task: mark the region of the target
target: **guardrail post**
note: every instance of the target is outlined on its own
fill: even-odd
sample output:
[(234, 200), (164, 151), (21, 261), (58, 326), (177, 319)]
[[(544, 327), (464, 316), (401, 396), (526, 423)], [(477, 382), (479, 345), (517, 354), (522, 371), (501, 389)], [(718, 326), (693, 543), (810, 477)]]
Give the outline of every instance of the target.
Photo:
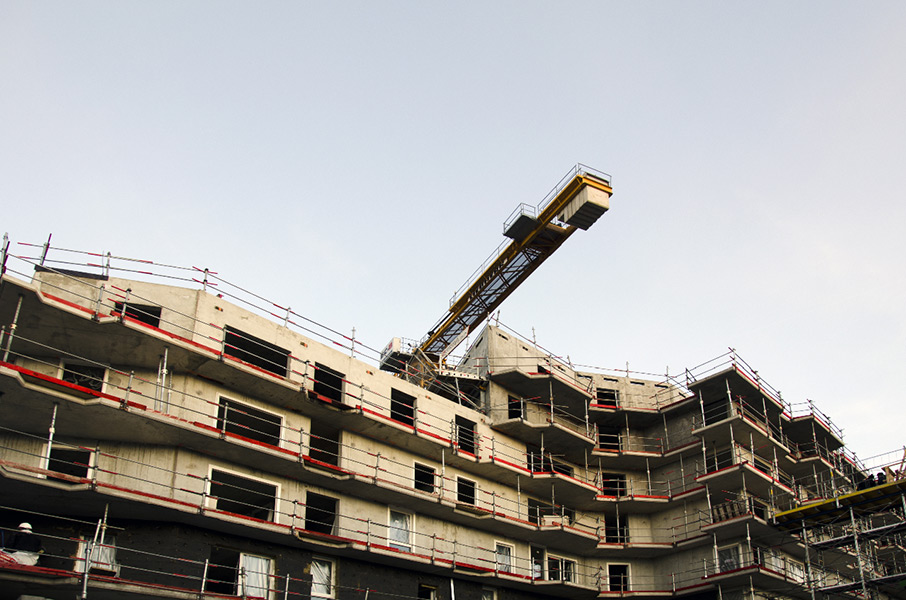
[(121, 402), (121, 408), (124, 410), (128, 410), (128, 402), (129, 396), (131, 392), (134, 378), (134, 369), (130, 373), (129, 378), (125, 392), (124, 396)]
[(209, 559), (205, 559), (202, 577), (201, 584), (198, 596), (199, 599), (203, 598), (207, 580), (209, 563)]
[(92, 315), (92, 320), (99, 321), (100, 316), (100, 312), (105, 291), (105, 284), (102, 283), (99, 288), (98, 293), (94, 315)]

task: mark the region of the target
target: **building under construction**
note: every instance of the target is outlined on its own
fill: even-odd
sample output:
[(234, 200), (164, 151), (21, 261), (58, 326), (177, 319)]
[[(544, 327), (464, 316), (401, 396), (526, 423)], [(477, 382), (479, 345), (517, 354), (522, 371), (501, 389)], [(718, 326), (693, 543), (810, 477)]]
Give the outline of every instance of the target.
[[(450, 308), (420, 341), (394, 340), (381, 351), (231, 283), (214, 272), (56, 247), (3, 241), (0, 298), (0, 538), (0, 599), (31, 598), (73, 599), (234, 598), (372, 600), (500, 600), (629, 596), (734, 600), (794, 598), (904, 598), (904, 470), (899, 458), (887, 460), (881, 485), (845, 446), (839, 429), (811, 403), (791, 406), (733, 351), (677, 375), (656, 377), (603, 369), (579, 369), (490, 317), (502, 301), (575, 231), (589, 228), (609, 208), (610, 177), (578, 165), (537, 205), (521, 205), (504, 225), (505, 240), (451, 300)], [(22, 522), (28, 522), (44, 548), (36, 561), (26, 561), (11, 541)]]

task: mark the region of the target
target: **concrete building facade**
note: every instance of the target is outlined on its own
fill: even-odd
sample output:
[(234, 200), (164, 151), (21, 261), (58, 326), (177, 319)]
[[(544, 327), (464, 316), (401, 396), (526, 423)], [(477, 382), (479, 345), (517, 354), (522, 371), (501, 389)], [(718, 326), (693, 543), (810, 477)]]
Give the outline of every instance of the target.
[[(773, 515), (856, 490), (866, 474), (828, 418), (809, 403), (797, 412), (733, 352), (673, 377), (638, 377), (632, 372), (580, 371), (500, 324), (488, 322), (461, 359), (433, 371), (381, 370), (370, 348), (201, 270), (103, 260), (100, 266), (53, 263), (45, 250), (40, 259), (13, 257), (4, 248), (0, 311), (0, 475), (3, 481), (0, 520), (5, 548), (20, 522), (29, 522), (45, 547), (36, 565), (22, 565), (11, 551), (0, 564), (0, 598), (268, 598), (500, 600), (564, 597), (814, 598), (819, 565), (811, 562), (808, 541), (775, 524)], [(842, 569), (838, 577), (856, 582), (858, 571)]]

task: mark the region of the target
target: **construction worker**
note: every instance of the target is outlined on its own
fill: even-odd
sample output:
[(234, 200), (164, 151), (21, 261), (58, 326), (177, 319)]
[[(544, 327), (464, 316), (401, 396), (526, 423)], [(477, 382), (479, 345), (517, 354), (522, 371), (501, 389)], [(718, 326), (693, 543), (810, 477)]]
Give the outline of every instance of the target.
[(7, 544), (5, 548), (7, 552), (14, 560), (20, 564), (32, 566), (36, 564), (39, 557), (43, 550), (40, 538), (33, 533), (31, 524), (27, 522), (23, 522), (18, 527), (18, 531), (12, 536), (11, 541)]

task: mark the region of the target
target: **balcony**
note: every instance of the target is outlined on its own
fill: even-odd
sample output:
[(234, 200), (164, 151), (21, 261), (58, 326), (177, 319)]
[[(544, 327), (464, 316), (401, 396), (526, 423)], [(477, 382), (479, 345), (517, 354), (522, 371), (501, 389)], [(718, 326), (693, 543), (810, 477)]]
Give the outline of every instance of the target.
[(492, 428), (535, 447), (555, 448), (558, 454), (570, 461), (579, 464), (584, 463), (588, 451), (594, 447), (597, 429), (586, 420), (575, 416), (553, 402), (546, 403), (529, 400), (511, 398), (508, 407), (491, 411)]

